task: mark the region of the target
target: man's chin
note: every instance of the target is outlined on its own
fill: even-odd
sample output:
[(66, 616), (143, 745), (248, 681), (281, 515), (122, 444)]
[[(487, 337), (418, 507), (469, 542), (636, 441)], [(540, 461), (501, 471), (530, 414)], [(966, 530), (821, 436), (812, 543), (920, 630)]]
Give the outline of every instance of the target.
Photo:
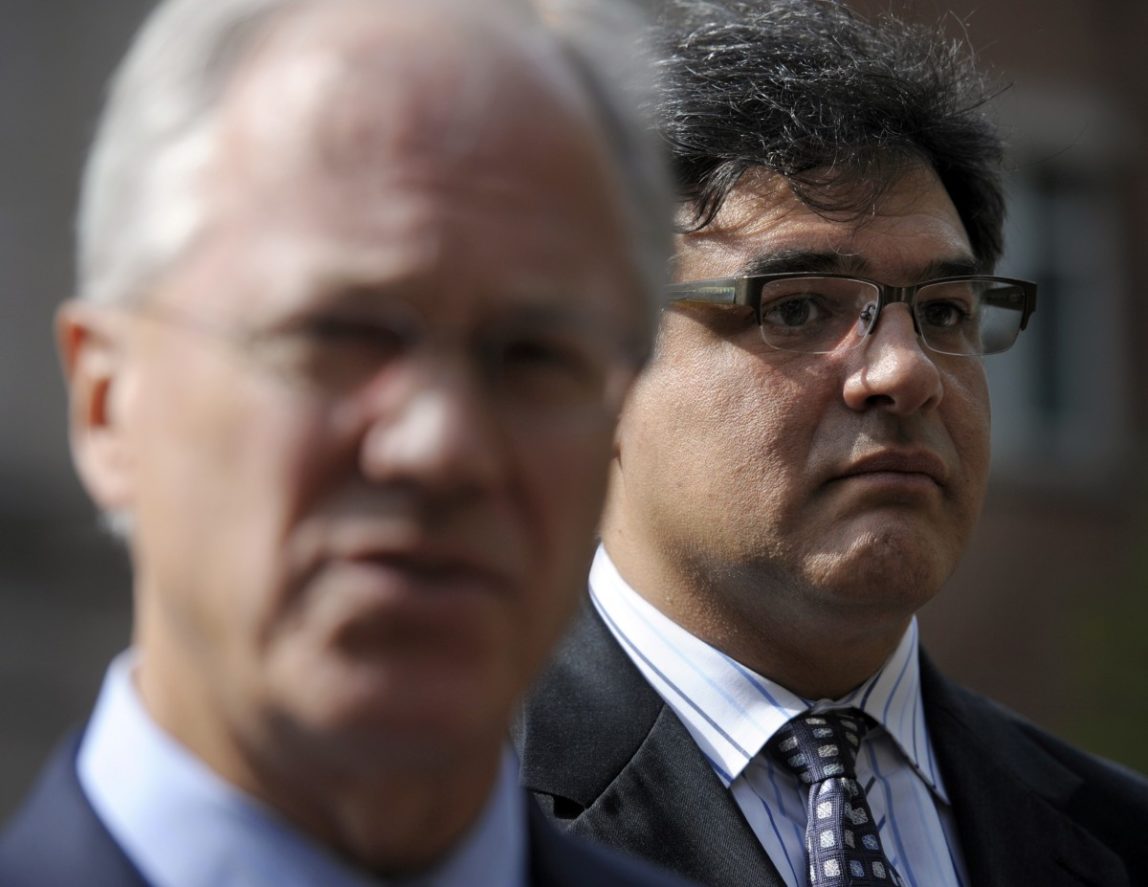
[(835, 590), (838, 598), (893, 611), (914, 612), (936, 594), (955, 567), (957, 554), (952, 540), (939, 535), (924, 533), (909, 522), (881, 521), (874, 526), (861, 528), (834, 548), (818, 552), (810, 558), (808, 573), (816, 586)]
[(315, 749), (316, 753), (347, 764), (355, 762), (367, 767), (432, 763), (499, 741), (491, 732), (490, 725), (507, 723), (516, 695), (499, 676), (481, 668), (444, 667), (436, 669), (384, 668), (375, 663), (371, 668), (332, 669), (324, 686), (304, 686), (303, 681), (281, 689), (277, 719), (285, 730)]

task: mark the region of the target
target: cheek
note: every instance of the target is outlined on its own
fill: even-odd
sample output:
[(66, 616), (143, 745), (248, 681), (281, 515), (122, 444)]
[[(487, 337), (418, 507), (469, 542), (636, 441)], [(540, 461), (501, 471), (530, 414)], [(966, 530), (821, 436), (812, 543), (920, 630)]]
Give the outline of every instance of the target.
[(584, 427), (544, 444), (538, 442), (523, 446), (516, 455), (519, 479), (511, 495), (512, 529), (520, 538), (513, 541), (513, 547), (526, 547), (530, 566), (521, 586), (520, 610), (511, 619), (509, 645), (518, 648), (519, 672), (533, 674), (571, 618), (584, 591), (604, 500), (613, 439), (613, 422), (601, 421), (594, 427)]
[(190, 569), (196, 566), (189, 553), (197, 546), (214, 545), (226, 540), (221, 528), (239, 523), (240, 512), (250, 504), (240, 489), (251, 480), (244, 463), (242, 431), (245, 424), (234, 381), (223, 382), (217, 361), (204, 349), (179, 348), (177, 343), (165, 357), (151, 356), (148, 362), (153, 371), (143, 385), (132, 418), (135, 432), (134, 449), (140, 473), (137, 486), (138, 526), (151, 536), (141, 537), (143, 556), (166, 554), (191, 561), (186, 564), (164, 565), (164, 569)]
[(952, 377), (947, 386), (942, 408), (945, 424), (957, 450), (970, 493), (978, 500), (983, 496), (989, 468), (991, 445), (990, 435), (991, 413), (987, 384), (982, 368), (978, 365)]
[[(602, 418), (541, 440), (523, 441), (516, 449), (516, 461), (520, 467), (518, 519), (524, 532), (541, 551), (550, 551), (554, 562), (565, 563), (570, 559), (564, 552), (574, 551), (579, 558), (591, 545), (603, 503), (613, 440), (613, 421)], [(546, 563), (540, 556), (538, 563)]]
[[(271, 622), (288, 603), (290, 578), (284, 575), (284, 554), (292, 529), (328, 486), (343, 461), (336, 458), (321, 419), (288, 397), (231, 368), (202, 366), (175, 390), (159, 390), (144, 433), (152, 456), (146, 485), (150, 498), (139, 525), (150, 529), (153, 537), (141, 539), (143, 556), (155, 562), (157, 582), (168, 586), (176, 575), (203, 600), (203, 607), (221, 609), (220, 617), (252, 631)], [(233, 593), (236, 588), (248, 589), (242, 597)]]
[(674, 407), (679, 413), (677, 427), (666, 429), (685, 451), (684, 462), (705, 468), (707, 483), (729, 486), (727, 493), (736, 498), (747, 495), (758, 499), (783, 495), (786, 488), (801, 476), (817, 427), (819, 412), (815, 394), (807, 385), (799, 385), (752, 354), (730, 347), (719, 361), (709, 367), (710, 372), (693, 374), (692, 384), (684, 380)]
[(736, 347), (715, 343), (695, 360), (665, 360), (651, 369), (627, 408), (623, 440), (622, 467), (628, 496), (635, 496), (649, 520), (680, 522), (682, 532), (695, 532), (699, 526), (726, 526), (747, 520), (768, 521), (773, 512), (781, 509), (802, 471), (810, 445), (808, 399), (784, 378), (773, 378), (762, 361)]
[(280, 533), (287, 533), (327, 498), (336, 494), (357, 476), (361, 431), (351, 427), (342, 428), (334, 411), (280, 391), (259, 399), (260, 411), (249, 410), (235, 442), (235, 458), (249, 474), (252, 483), (268, 503), (274, 503), (274, 525)]
[(218, 466), (219, 493), (234, 519), (229, 532), (253, 545), (248, 559), (255, 567), (256, 557), (272, 559), (297, 524), (354, 469), (354, 460), (350, 446), (341, 446), (320, 414), (275, 392), (237, 392), (217, 417), (215, 443)]

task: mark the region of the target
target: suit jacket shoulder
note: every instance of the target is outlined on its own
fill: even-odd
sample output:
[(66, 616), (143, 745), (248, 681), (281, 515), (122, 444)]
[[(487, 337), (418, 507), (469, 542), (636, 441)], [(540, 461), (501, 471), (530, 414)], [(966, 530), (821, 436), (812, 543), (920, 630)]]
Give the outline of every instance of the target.
[[(9, 887), (148, 887), (147, 882), (126, 856), (99, 819), (80, 787), (75, 765), (80, 736), (68, 739), (51, 757), (29, 797), (0, 834), (0, 886)], [(616, 854), (558, 832), (531, 803), (529, 811), (530, 879), (540, 887), (584, 887), (587, 883), (601, 887), (690, 887), (689, 883), (644, 862)]]
[(922, 693), (931, 737), (951, 801), (970, 878), (974, 884), (1148, 884), (1148, 847), (1141, 837), (1148, 832), (1148, 779), (1069, 745), (995, 703), (946, 679), (925, 655), (921, 655)]
[[(513, 733), (522, 763), (522, 779), (548, 817), (573, 831), (641, 855), (714, 887), (779, 886), (783, 883), (737, 806), (679, 720), (643, 678), (593, 608), (588, 604), (526, 704)], [(1148, 847), (1140, 837), (1148, 832), (1148, 780), (1069, 746), (999, 706), (949, 681), (922, 655), (922, 697), (939, 767), (948, 793), (970, 882), (978, 887), (1060, 887), (1148, 885)]]
[(622, 650), (596, 612), (588, 603), (526, 703), (513, 732), (521, 763), (522, 779), (548, 818), (575, 833), (643, 857), (713, 887), (780, 887), (784, 884), (730, 795), (676, 715), (668, 708)]
[(8, 887), (147, 887), (146, 882), (100, 821), (81, 788), (75, 766), (80, 737), (78, 733), (68, 739), (50, 758), (27, 799), (0, 834), (0, 885)]

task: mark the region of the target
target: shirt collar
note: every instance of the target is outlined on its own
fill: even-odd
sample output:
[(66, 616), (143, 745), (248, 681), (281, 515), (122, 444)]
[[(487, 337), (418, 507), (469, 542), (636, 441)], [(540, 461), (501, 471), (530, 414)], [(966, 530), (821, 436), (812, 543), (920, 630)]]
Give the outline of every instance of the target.
[[(379, 887), (385, 882), (354, 869), (297, 830), (271, 810), (224, 781), (154, 723), (142, 704), (131, 678), (135, 659), (130, 651), (119, 656), (110, 667), (79, 753), (77, 767), (81, 785), (101, 820), (149, 881), (169, 887), (238, 887), (258, 884), (299, 885), (320, 883), (328, 887)], [(402, 884), (406, 887), (464, 887), (474, 883), (475, 872), (483, 872), (484, 883), (523, 887), (526, 873), (526, 817), (512, 753), (505, 751), (498, 780), (482, 816), (448, 858), (428, 874)]]
[(862, 709), (886, 730), (910, 765), (941, 799), (947, 801), (935, 764), (921, 706), (917, 624), (914, 617), (893, 654), (878, 672), (841, 700), (808, 700), (737, 662), (677, 624), (627, 585), (603, 547), (599, 547), (590, 572), (591, 599), (616, 639), (657, 692), (678, 715), (720, 777), (728, 784), (738, 777), (769, 740), (789, 719), (805, 711), (854, 706)]
[(932, 745), (925, 720), (921, 694), (918, 623), (914, 615), (894, 651), (879, 670), (856, 689), (839, 700), (818, 700), (812, 706), (819, 709), (853, 707), (861, 709), (882, 727), (897, 746), (903, 756), (932, 791), (947, 803), (948, 799), (934, 758)]

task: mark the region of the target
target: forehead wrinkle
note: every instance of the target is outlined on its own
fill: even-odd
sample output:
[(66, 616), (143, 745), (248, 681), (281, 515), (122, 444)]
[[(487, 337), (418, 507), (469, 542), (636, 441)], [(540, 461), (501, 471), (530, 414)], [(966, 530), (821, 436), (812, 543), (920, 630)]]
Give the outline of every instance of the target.
[(744, 275), (796, 272), (852, 274), (892, 285), (906, 285), (946, 274), (971, 273), (977, 269), (965, 230), (935, 172), (919, 166), (905, 173), (885, 192), (878, 208), (861, 218), (838, 218), (803, 204), (779, 175), (758, 173), (734, 188), (714, 225), (679, 236), (679, 273), (687, 261), (689, 278), (722, 277), (731, 273)]
[[(284, 273), (282, 286), (276, 289), (284, 303), (320, 307), (327, 303), (358, 304), (365, 308), (373, 301), (397, 299), (428, 304), (450, 304), (447, 282), (439, 278), (444, 274), (442, 263), (396, 263), (380, 257), (378, 251), (366, 249), (349, 251), (340, 248), (332, 251), (327, 260), (313, 252), (304, 264), (310, 271), (306, 280), (299, 274)], [(561, 281), (539, 275), (525, 269), (508, 268), (491, 295), (497, 297), (497, 303), (516, 310), (520, 308), (559, 313), (577, 302), (575, 289), (565, 277)], [(417, 293), (428, 289), (441, 293), (443, 297), (430, 300), (417, 298)], [(467, 289), (466, 285), (452, 288), (459, 293)], [(473, 302), (470, 298), (459, 300), (465, 305)]]
[[(696, 239), (752, 236), (778, 228), (793, 220), (815, 219), (846, 237), (862, 234), (866, 228), (879, 220), (910, 216), (923, 211), (922, 206), (931, 202), (938, 190), (948, 198), (948, 194), (935, 170), (921, 162), (908, 165), (866, 209), (831, 209), (832, 199), (823, 207), (806, 204), (783, 175), (761, 167), (753, 167), (745, 172), (723, 202), (713, 220), (701, 230), (684, 232), (686, 237)], [(697, 206), (688, 201), (678, 205), (675, 221), (680, 226), (688, 225)], [(832, 197), (828, 191), (823, 197)]]
[(324, 236), (317, 230), (314, 236), (284, 242), (277, 238), (244, 239), (241, 246), (232, 237), (215, 238), (215, 248), (225, 255), (237, 250), (254, 262), (239, 262), (243, 274), (231, 280), (248, 295), (232, 306), (245, 305), (270, 323), (315, 311), (344, 309), (369, 312), (374, 304), (405, 302), (427, 318), (449, 316), (459, 325), (473, 322), (479, 315), (530, 312), (577, 315), (581, 312), (585, 287), (595, 286), (591, 269), (580, 267), (552, 273), (512, 262), (500, 264), (497, 274), (458, 275), (457, 265), (443, 252), (449, 247), (434, 237), (401, 238), (396, 244), (381, 244), (342, 236)]

